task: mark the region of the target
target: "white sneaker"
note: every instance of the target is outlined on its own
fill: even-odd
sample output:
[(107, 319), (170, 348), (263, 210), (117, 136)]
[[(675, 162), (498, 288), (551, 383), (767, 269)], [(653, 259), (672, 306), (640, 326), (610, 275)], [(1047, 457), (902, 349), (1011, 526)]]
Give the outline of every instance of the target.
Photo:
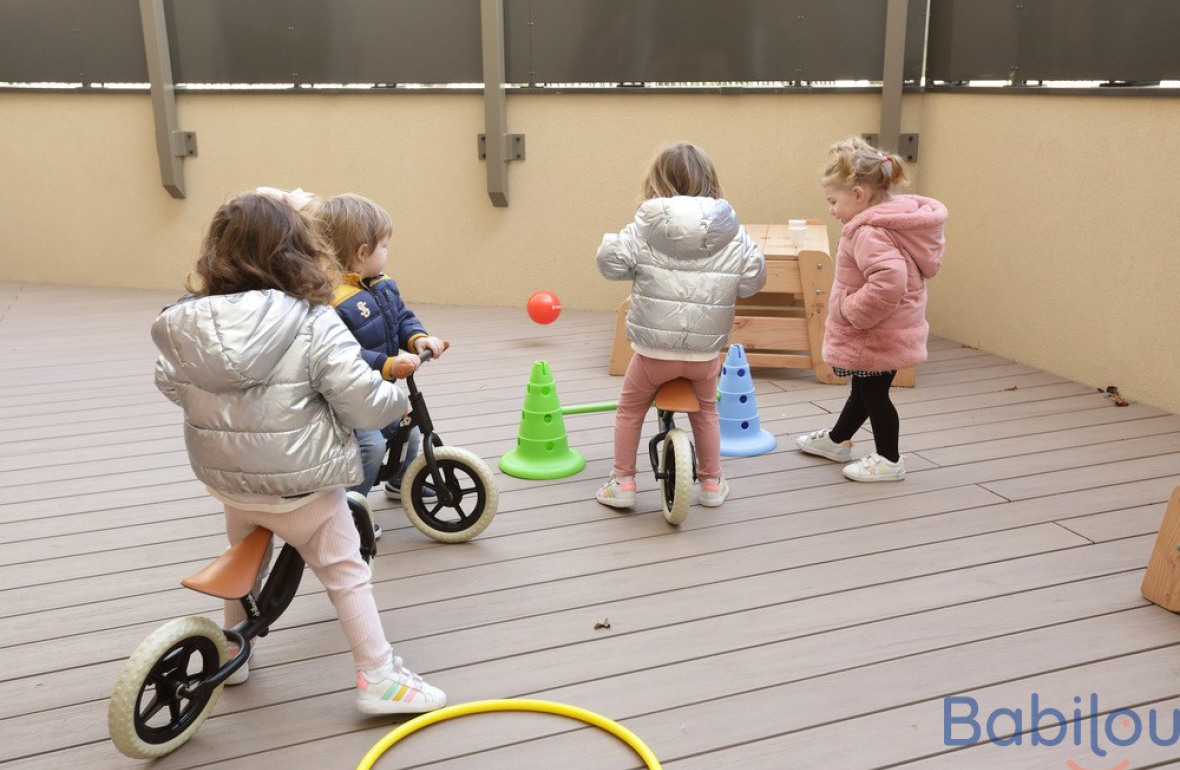
[(723, 504), (729, 495), (730, 491), (727, 481), (723, 478), (716, 479), (702, 479), (700, 483), (699, 500), (700, 504), (704, 507), (718, 507)]
[(400, 656), (394, 656), (389, 664), (380, 670), (357, 672), (356, 708), (362, 713), (383, 715), (424, 713), (446, 706), (446, 697), (443, 691), (426, 683), (418, 676), (405, 667)]
[(898, 481), (904, 480), (906, 471), (905, 472), (904, 456), (899, 456), (899, 460), (895, 463), (888, 460), (879, 454), (872, 453), (862, 459), (847, 465), (843, 468), (844, 476), (854, 481), (869, 482)]
[(828, 430), (819, 430), (799, 436), (796, 440), (797, 447), (805, 453), (823, 457), (834, 461), (848, 463), (851, 458), (851, 447), (830, 440)]
[[(250, 672), (249, 665), (255, 651), (253, 644), (250, 647), (250, 652), (246, 662), (225, 680), (224, 684), (227, 686), (236, 686), (244, 683), (248, 680)], [(232, 659), (237, 653), (239, 648), (234, 643), (227, 646), (228, 659)]]
[(596, 494), (596, 498), (599, 503), (614, 508), (632, 508), (637, 502), (637, 484), (633, 477), (616, 478), (613, 474), (610, 478), (600, 489)]

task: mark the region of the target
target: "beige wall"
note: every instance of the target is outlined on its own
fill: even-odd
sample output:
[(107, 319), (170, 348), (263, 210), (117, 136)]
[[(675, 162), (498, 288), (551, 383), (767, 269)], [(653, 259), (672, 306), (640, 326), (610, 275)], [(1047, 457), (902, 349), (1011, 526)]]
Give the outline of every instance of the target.
[[(162, 188), (156, 162), (151, 107), (146, 95), (0, 92), (0, 234), (0, 280), (179, 289), (213, 209), (231, 194), (261, 184), (300, 186), (324, 195), (355, 190), (389, 207), (396, 225), (390, 269), (412, 302), (520, 306), (535, 289), (554, 290), (568, 308), (611, 309), (625, 296), (626, 287), (601, 280), (592, 261), (601, 233), (620, 229), (632, 215), (644, 166), (659, 143), (680, 138), (698, 142), (714, 156), (728, 196), (747, 223), (826, 216), (817, 178), (832, 140), (878, 127), (879, 98), (871, 94), (759, 95), (518, 95), (509, 97), (508, 130), (527, 135), (527, 160), (509, 165), (509, 208), (492, 208), (474, 146), (484, 118), (481, 96), (452, 94), (372, 95), (184, 95), (179, 98), (180, 127), (197, 133), (200, 155), (184, 162), (187, 199), (174, 201)], [(1177, 207), (1168, 191), (1180, 168), (1180, 157), (1160, 143), (1180, 120), (1180, 101), (1173, 98), (1025, 96), (988, 93), (908, 95), (903, 130), (921, 132), (916, 191), (943, 199), (951, 210), (946, 268), (931, 287), (930, 317), (935, 333), (1096, 386), (1115, 384), (1129, 397), (1180, 413), (1180, 361), (1175, 340)]]
[(946, 269), (931, 285), (930, 322), (938, 334), (1099, 388), (1115, 384), (1126, 397), (1180, 413), (1180, 302), (1180, 204), (1174, 191), (1180, 176), (1180, 156), (1172, 138), (1180, 121), (1180, 98), (932, 94), (924, 97), (921, 146), (922, 191), (946, 202), (950, 212)]
[[(873, 129), (878, 121), (874, 96), (532, 95), (509, 98), (509, 131), (526, 134), (527, 160), (509, 165), (509, 208), (494, 208), (487, 197), (484, 164), (476, 158), (476, 135), (483, 131), (483, 104), (479, 95), (192, 95), (179, 98), (179, 124), (197, 134), (200, 155), (184, 161), (187, 198), (174, 201), (162, 188), (156, 161), (150, 100), (138, 95), (11, 93), (0, 93), (0, 167), (11, 184), (0, 186), (0, 223), (7, 234), (0, 279), (166, 288), (177, 286), (193, 261), (206, 220), (226, 197), (257, 185), (300, 186), (324, 195), (351, 190), (370, 196), (390, 209), (396, 224), (390, 271), (419, 302), (519, 305), (536, 289), (552, 289), (568, 308), (609, 308), (625, 296), (625, 286), (603, 282), (594, 268), (594, 253), (603, 232), (620, 230), (632, 217), (645, 164), (661, 143), (682, 138), (698, 142), (713, 154), (728, 194), (743, 221), (756, 222), (825, 214), (816, 178), (831, 138)], [(47, 253), (68, 255), (64, 271), (40, 258)]]

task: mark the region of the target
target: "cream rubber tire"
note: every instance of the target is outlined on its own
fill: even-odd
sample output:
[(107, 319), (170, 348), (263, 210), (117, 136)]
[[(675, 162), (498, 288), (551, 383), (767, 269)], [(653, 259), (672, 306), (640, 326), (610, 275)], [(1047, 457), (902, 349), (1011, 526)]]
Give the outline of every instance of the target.
[[(210, 619), (198, 615), (172, 620), (157, 629), (140, 643), (119, 674), (108, 707), (108, 727), (113, 743), (120, 752), (131, 758), (148, 759), (164, 756), (187, 742), (201, 726), (220, 698), (223, 686), (195, 698), (178, 695), (175, 688), (181, 684), (194, 684), (216, 672), (228, 659), (225, 636), (220, 628)], [(151, 723), (160, 716), (167, 720), (162, 724)]]
[(433, 484), (424, 451), (419, 454), (406, 470), (402, 480), (402, 504), (407, 517), (416, 529), (435, 540), (446, 543), (464, 542), (475, 537), (487, 528), (496, 512), (498, 504), (498, 489), (491, 471), (481, 458), (465, 448), (445, 446), (435, 446), (433, 452), (434, 458), (445, 483), (457, 500), (453, 506), (444, 506), (441, 493), (432, 504), (425, 503), (420, 495), (424, 484)]
[(685, 520), (691, 501), (693, 482), (693, 450), (687, 435), (682, 430), (673, 428), (665, 437), (661, 447), (659, 464), (661, 500), (665, 519), (671, 525), (678, 526)]

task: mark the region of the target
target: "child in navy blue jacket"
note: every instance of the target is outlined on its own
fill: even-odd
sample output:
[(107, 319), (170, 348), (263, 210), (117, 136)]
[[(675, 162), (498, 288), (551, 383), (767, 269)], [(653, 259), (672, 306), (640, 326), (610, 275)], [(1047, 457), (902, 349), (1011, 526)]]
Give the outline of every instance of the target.
[[(359, 195), (346, 194), (334, 197), (317, 205), (317, 213), (323, 233), (342, 272), (342, 283), (336, 290), (333, 302), (339, 315), (360, 344), (364, 360), (387, 379), (393, 379), (393, 367), (400, 361), (417, 368), (421, 351), (429, 348), (437, 359), (444, 351), (442, 340), (428, 334), (418, 317), (403, 302), (396, 283), (382, 272), (388, 257), (388, 243), (393, 230), (391, 217), (381, 206)], [(376, 480), (385, 452), (385, 434), (381, 431), (357, 431), (365, 479), (351, 490), (366, 496)], [(406, 444), (404, 458), (394, 478), (385, 484), (385, 495), (399, 501), (402, 476), (420, 449), (420, 432), (415, 428)], [(434, 491), (427, 485), (422, 491), (427, 499)], [(386, 431), (397, 428), (392, 424)]]

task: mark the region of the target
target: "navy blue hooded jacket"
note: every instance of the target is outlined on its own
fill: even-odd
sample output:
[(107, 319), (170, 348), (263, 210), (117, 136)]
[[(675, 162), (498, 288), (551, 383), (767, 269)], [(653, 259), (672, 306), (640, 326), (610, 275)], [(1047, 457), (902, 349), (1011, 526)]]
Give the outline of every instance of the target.
[(400, 349), (415, 353), (413, 344), (416, 337), (428, 336), (420, 320), (402, 301), (397, 285), (392, 279), (382, 274), (365, 280), (355, 273), (344, 273), (342, 284), (337, 288), (333, 302), (338, 314), (360, 344), (364, 360), (387, 379), (393, 379), (392, 370), (394, 359)]

